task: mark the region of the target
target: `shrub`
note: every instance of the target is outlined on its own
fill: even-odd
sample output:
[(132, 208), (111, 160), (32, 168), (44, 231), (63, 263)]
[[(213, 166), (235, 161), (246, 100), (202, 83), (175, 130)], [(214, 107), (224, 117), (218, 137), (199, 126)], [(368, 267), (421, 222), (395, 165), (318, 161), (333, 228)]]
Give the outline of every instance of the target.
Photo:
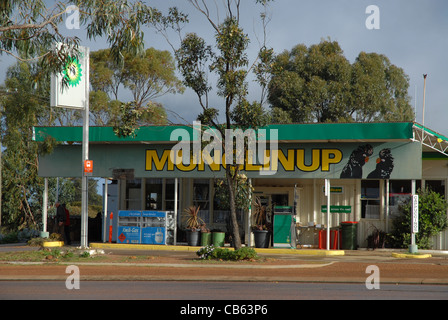
[[(448, 227), (448, 223), (447, 214), (448, 204), (444, 197), (437, 193), (428, 189), (423, 190), (419, 190), (419, 231), (416, 235), (416, 244), (422, 249), (431, 249), (431, 237), (439, 233)], [(411, 241), (411, 203), (408, 203), (400, 208), (401, 215), (395, 219), (393, 224), (394, 228), (391, 237), (394, 247), (407, 248)]]
[(17, 233), (17, 237), (19, 242), (26, 242), (31, 239), (39, 236), (40, 232), (34, 229), (32, 229), (24, 228), (24, 229), (20, 231)]
[(1, 239), (0, 243), (6, 244), (10, 243), (14, 243), (18, 242), (18, 232), (11, 232), (7, 234), (2, 236)]
[(89, 258), (90, 256), (90, 252), (86, 251), (82, 253), (79, 255), (81, 258)]
[(245, 247), (237, 250), (232, 250), (221, 248), (217, 248), (212, 245), (209, 245), (197, 251), (197, 255), (204, 260), (222, 260), (229, 261), (247, 260), (258, 259), (258, 255), (254, 249)]

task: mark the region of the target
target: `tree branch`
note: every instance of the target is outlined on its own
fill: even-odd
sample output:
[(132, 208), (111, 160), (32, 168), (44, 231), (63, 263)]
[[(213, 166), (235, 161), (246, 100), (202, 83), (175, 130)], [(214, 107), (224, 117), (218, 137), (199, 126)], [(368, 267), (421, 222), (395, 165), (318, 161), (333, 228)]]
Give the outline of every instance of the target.
[(46, 56), (51, 53), (50, 52), (50, 51), (40, 56), (28, 59), (24, 59), (16, 55), (10, 51), (0, 48), (0, 51), (4, 52), (18, 60), (22, 62), (28, 62), (32, 61), (37, 60)]

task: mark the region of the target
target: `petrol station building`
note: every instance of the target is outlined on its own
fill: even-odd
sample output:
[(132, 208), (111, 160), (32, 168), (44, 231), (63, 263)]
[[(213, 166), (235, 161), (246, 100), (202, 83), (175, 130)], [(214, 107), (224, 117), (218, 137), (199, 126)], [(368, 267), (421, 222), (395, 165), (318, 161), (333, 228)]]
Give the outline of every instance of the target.
[[(309, 233), (309, 229), (334, 228), (346, 221), (357, 222), (357, 247), (367, 247), (367, 238), (375, 228), (387, 232), (392, 230), (392, 220), (399, 214), (398, 207), (421, 187), (427, 186), (447, 197), (448, 169), (448, 138), (413, 122), (394, 123), (336, 123), (271, 125), (261, 129), (268, 149), (268, 161), (264, 163), (250, 162), (246, 156), (241, 173), (245, 174), (254, 187), (252, 199), (259, 199), (272, 215), (277, 206), (293, 207), (296, 225), (299, 231), (298, 245), (302, 248), (319, 246), (314, 233)], [(178, 131), (186, 132), (192, 145), (197, 139), (193, 126), (149, 126), (139, 128), (134, 136), (125, 138), (118, 137), (110, 127), (89, 127), (89, 159), (93, 161), (92, 177), (105, 179), (105, 204), (103, 220), (103, 241), (109, 241), (107, 233), (111, 211), (115, 215), (120, 210), (161, 211), (173, 213), (174, 233), (169, 244), (182, 243), (183, 215), (184, 209), (192, 205), (200, 206), (200, 214), (209, 228), (227, 231), (230, 211), (225, 209), (215, 195), (215, 180), (225, 176), (224, 166), (220, 163), (190, 162), (174, 162), (169, 154), (178, 143)], [(35, 127), (34, 132), (35, 141), (43, 141), (49, 136), (59, 142), (53, 153), (39, 156), (39, 176), (46, 178), (57, 177), (80, 177), (83, 171), (82, 150), (82, 127)], [(252, 246), (250, 211), (238, 213), (242, 242)], [(434, 249), (448, 250), (448, 233), (444, 232), (433, 239)], [(325, 181), (331, 181), (329, 198), (325, 195)], [(330, 213), (327, 221), (326, 201), (330, 202)], [(111, 240), (116, 242), (119, 235), (115, 232)]]

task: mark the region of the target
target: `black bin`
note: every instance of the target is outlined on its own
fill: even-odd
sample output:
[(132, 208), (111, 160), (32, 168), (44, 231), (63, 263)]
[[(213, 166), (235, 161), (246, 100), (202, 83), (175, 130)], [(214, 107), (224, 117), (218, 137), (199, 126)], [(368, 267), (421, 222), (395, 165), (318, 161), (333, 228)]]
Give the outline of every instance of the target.
[(347, 221), (341, 223), (341, 249), (346, 250), (356, 250), (357, 248), (357, 232), (358, 222)]

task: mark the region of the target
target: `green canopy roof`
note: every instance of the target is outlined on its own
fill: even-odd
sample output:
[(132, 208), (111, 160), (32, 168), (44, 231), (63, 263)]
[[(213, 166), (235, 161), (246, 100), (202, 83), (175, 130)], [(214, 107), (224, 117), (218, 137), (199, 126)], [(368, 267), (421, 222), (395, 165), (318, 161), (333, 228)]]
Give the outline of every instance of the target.
[[(267, 129), (267, 140), (271, 140), (269, 134), (270, 130), (278, 130), (278, 140), (285, 142), (291, 141), (314, 142), (319, 141), (323, 142), (328, 141), (375, 141), (398, 140), (406, 140), (413, 139), (413, 123), (331, 123), (270, 125), (262, 129)], [(166, 143), (171, 141), (171, 134), (174, 130), (182, 128), (189, 132), (192, 139), (193, 135), (193, 130), (192, 126), (149, 126), (145, 127), (140, 127), (136, 132), (135, 137), (120, 138), (116, 135), (111, 127), (89, 127), (89, 143)], [(34, 127), (34, 141), (44, 141), (46, 137), (50, 136), (60, 142), (82, 142), (82, 127)]]

